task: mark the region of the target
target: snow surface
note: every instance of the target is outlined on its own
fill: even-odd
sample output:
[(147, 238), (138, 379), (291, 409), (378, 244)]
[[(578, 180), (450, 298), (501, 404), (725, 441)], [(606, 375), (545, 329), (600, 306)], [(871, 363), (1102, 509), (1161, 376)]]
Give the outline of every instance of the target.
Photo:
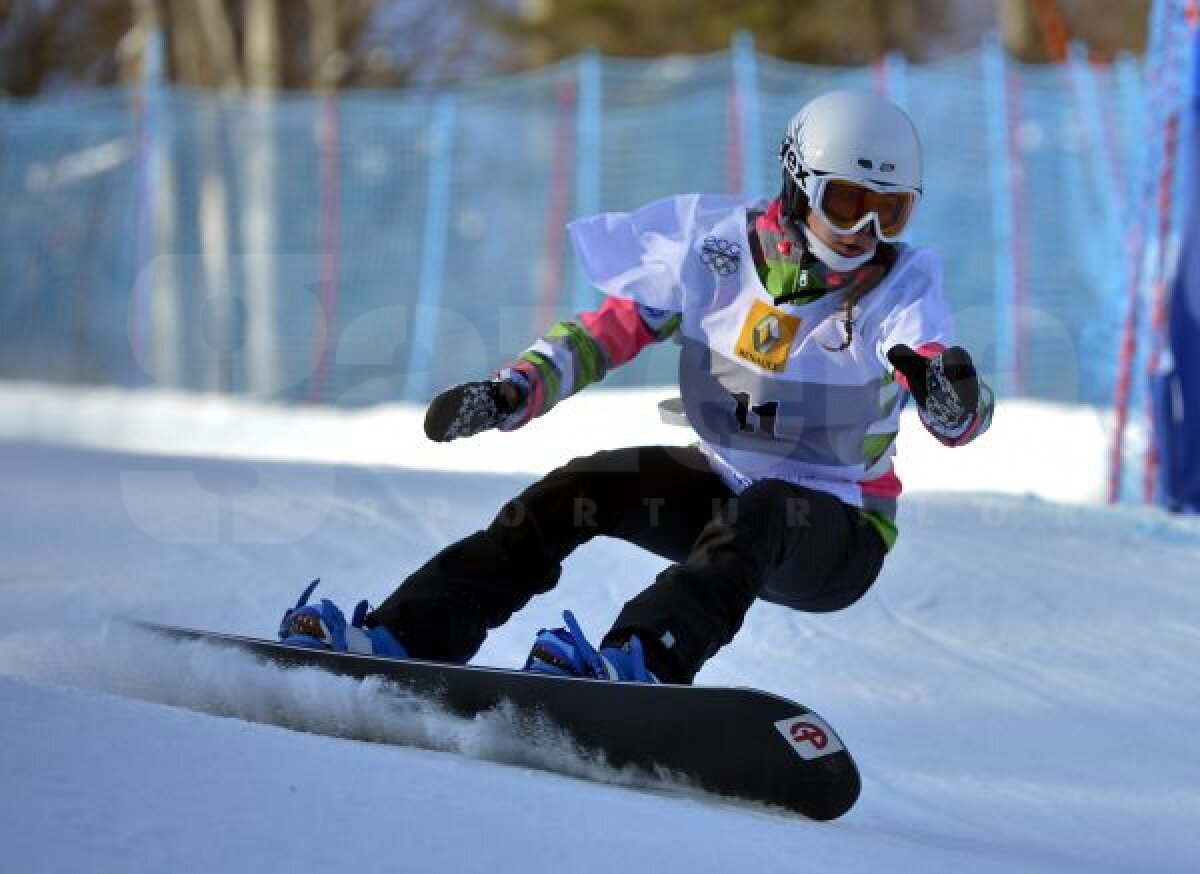
[[(625, 871), (1191, 871), (1200, 863), (1200, 573), (1200, 523), (1140, 509), (1102, 509), (1106, 419), (1092, 410), (1002, 404), (993, 431), (972, 448), (946, 451), (907, 421), (898, 466), (906, 485), (899, 542), (873, 592), (848, 611), (814, 616), (757, 604), (737, 640), (704, 668), (697, 682), (761, 687), (814, 707), (837, 728), (864, 772), (864, 795), (849, 815), (827, 825), (614, 772), (501, 713), (466, 721), (347, 679), (275, 668), (209, 646), (164, 643), (112, 619), (127, 615), (267, 637), (308, 578), (322, 576), (328, 597), (379, 600), (433, 551), (485, 523), (504, 500), (559, 461), (600, 447), (691, 439), (687, 430), (654, 424), (654, 392), (598, 392), (572, 400), (523, 432), (435, 447), (422, 438), (417, 409), (342, 412), (276, 408), (167, 394), (72, 390), (0, 385), (0, 716), (0, 869), (7, 871), (245, 871), (288, 870), (604, 872)], [(562, 583), (490, 637), (477, 661), (510, 666), (523, 660), (533, 633), (569, 606), (594, 633), (660, 569), (660, 561), (620, 542), (596, 541), (569, 559)]]

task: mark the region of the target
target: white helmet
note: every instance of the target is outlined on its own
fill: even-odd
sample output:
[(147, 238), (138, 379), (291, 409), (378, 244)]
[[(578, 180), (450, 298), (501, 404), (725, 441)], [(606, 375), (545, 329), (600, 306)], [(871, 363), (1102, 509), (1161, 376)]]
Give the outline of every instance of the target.
[(906, 192), (912, 195), (902, 217), (894, 215), (890, 227), (885, 229), (886, 219), (875, 212), (868, 212), (855, 222), (846, 220), (830, 223), (840, 232), (859, 229), (874, 220), (881, 239), (894, 240), (911, 214), (912, 208), (922, 192), (922, 151), (919, 136), (910, 118), (903, 110), (884, 98), (868, 92), (839, 90), (822, 94), (806, 104), (790, 119), (780, 152), (780, 159), (785, 169), (785, 195), (788, 178), (807, 195), (810, 206), (825, 220), (829, 220), (820, 203), (825, 181), (833, 179), (848, 180), (877, 192)]
[(922, 151), (919, 136), (909, 116), (900, 108), (886, 99), (868, 92), (837, 90), (820, 95), (803, 106), (790, 120), (780, 157), (787, 171), (800, 184), (803, 171), (841, 176), (882, 186), (898, 186), (918, 191), (922, 190)]

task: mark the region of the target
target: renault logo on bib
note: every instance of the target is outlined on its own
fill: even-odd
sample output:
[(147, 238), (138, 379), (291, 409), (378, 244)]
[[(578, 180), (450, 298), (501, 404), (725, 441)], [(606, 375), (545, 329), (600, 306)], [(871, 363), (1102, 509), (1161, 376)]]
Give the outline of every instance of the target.
[(745, 320), (735, 350), (737, 356), (762, 368), (777, 373), (785, 369), (789, 354), (802, 320), (756, 300)]

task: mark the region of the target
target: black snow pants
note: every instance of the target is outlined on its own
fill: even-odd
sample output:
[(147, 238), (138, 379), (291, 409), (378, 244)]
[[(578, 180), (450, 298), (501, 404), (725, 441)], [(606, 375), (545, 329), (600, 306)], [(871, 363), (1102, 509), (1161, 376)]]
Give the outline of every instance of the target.
[(465, 663), (480, 648), (488, 629), (502, 625), (535, 595), (551, 590), (559, 580), (563, 560), (577, 547), (599, 534), (631, 542), (672, 562), (651, 585), (625, 605), (601, 645), (620, 644), (636, 633), (644, 647), (647, 665), (662, 681), (689, 683), (705, 661), (733, 638), (750, 606), (759, 598), (811, 613), (842, 609), (861, 597), (877, 577), (887, 552), (881, 535), (855, 508), (826, 493), (775, 480), (757, 481), (735, 497), (698, 449), (655, 446), (607, 451), (576, 459), (554, 471), (506, 504), (489, 527), (443, 549), (401, 584), (367, 619), (390, 629), (415, 657)]

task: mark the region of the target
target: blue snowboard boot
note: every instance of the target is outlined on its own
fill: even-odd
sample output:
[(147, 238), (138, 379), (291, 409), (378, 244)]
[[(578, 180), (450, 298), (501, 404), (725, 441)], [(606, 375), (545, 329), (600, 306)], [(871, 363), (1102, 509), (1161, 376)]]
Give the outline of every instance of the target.
[(407, 658), (408, 654), (404, 646), (383, 626), (368, 628), (363, 624), (370, 607), (366, 600), (359, 602), (353, 613), (351, 622), (347, 624), (343, 612), (329, 599), (321, 599), (319, 603), (309, 604), (308, 600), (320, 581), (315, 579), (304, 591), (294, 607), (285, 612), (279, 628), (279, 640), (288, 645), (374, 655), (392, 658)]
[(526, 671), (556, 675), (641, 683), (658, 683), (657, 678), (646, 668), (642, 644), (635, 634), (621, 647), (604, 647), (598, 652), (586, 638), (572, 613), (564, 610), (565, 628), (540, 630), (524, 667)]

